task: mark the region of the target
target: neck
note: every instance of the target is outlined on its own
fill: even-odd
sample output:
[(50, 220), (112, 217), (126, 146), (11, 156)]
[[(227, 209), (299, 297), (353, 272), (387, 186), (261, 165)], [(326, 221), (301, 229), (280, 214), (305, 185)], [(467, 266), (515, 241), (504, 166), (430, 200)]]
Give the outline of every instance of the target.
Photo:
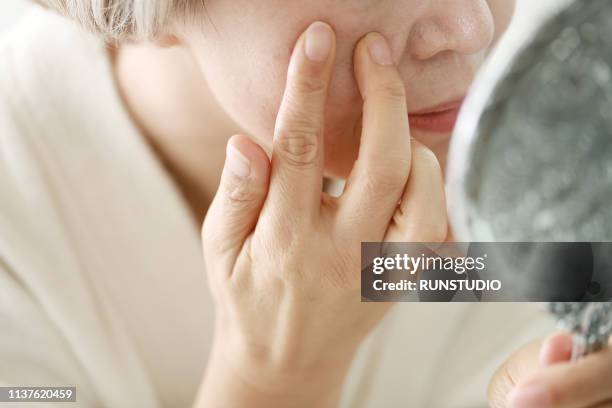
[(240, 131), (220, 107), (211, 93), (200, 70), (188, 51), (180, 47), (162, 48), (151, 45), (123, 45), (112, 52), (117, 82), (127, 107), (146, 140), (158, 155), (161, 161), (182, 192), (197, 222), (201, 222), (218, 186), (225, 156), (225, 146), (230, 136)]

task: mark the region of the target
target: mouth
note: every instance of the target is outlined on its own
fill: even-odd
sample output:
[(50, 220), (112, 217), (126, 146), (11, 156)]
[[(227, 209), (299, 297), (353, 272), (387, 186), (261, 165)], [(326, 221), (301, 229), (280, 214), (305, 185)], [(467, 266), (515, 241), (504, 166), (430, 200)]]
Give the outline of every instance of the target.
[(432, 133), (448, 133), (452, 132), (456, 124), (460, 109), (464, 100), (464, 97), (433, 107), (422, 110), (417, 112), (409, 113), (409, 121), (411, 129), (415, 130), (419, 130)]

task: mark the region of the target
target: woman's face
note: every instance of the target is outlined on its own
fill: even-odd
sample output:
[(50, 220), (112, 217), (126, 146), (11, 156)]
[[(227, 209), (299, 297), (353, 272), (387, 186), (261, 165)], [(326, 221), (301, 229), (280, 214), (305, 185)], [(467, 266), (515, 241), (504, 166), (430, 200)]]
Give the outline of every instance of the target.
[[(329, 23), (335, 30), (337, 38), (336, 64), (328, 101), (325, 136), (326, 175), (338, 177), (347, 176), (357, 155), (359, 144), (358, 126), (362, 110), (362, 101), (354, 78), (352, 58), (355, 45), (367, 32), (377, 31), (384, 35), (390, 43), (395, 61), (405, 82), (412, 136), (439, 153), (446, 149), (454, 117), (453, 105), (443, 107), (462, 98), (491, 47), (509, 25), (514, 8), (514, 0), (206, 0), (206, 20), (192, 25), (181, 36), (197, 58), (211, 89), (226, 112), (251, 136), (266, 148), (270, 148), (273, 136), (274, 123), (283, 92), (290, 55), (297, 38), (313, 22), (319, 20)], [(447, 109), (444, 113), (419, 115), (441, 110)]]

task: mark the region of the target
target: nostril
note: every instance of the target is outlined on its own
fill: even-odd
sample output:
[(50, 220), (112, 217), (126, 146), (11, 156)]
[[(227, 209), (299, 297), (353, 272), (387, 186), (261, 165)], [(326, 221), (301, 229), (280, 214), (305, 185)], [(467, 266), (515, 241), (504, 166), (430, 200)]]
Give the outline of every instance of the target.
[(419, 60), (425, 60), (430, 58), (445, 50), (447, 42), (446, 35), (433, 21), (429, 20), (415, 24), (410, 34), (408, 44), (408, 48), (410, 55)]
[(452, 2), (445, 2), (445, 7), (436, 8), (413, 25), (408, 42), (409, 51), (413, 58), (421, 60), (429, 59), (443, 52), (452, 52), (464, 55), (473, 55), (487, 50), (493, 42), (495, 33), (495, 26), (493, 16), (489, 7), (485, 2), (479, 2), (478, 6), (471, 3), (467, 5), (462, 1), (456, 0)]

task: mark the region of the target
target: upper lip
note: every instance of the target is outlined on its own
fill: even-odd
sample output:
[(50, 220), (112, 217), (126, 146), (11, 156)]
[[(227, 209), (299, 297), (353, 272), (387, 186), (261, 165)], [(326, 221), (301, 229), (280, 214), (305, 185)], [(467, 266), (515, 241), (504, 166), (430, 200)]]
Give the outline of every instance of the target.
[(438, 105), (408, 113), (412, 116), (422, 116), (440, 113), (460, 108), (466, 96), (463, 96), (452, 100)]

